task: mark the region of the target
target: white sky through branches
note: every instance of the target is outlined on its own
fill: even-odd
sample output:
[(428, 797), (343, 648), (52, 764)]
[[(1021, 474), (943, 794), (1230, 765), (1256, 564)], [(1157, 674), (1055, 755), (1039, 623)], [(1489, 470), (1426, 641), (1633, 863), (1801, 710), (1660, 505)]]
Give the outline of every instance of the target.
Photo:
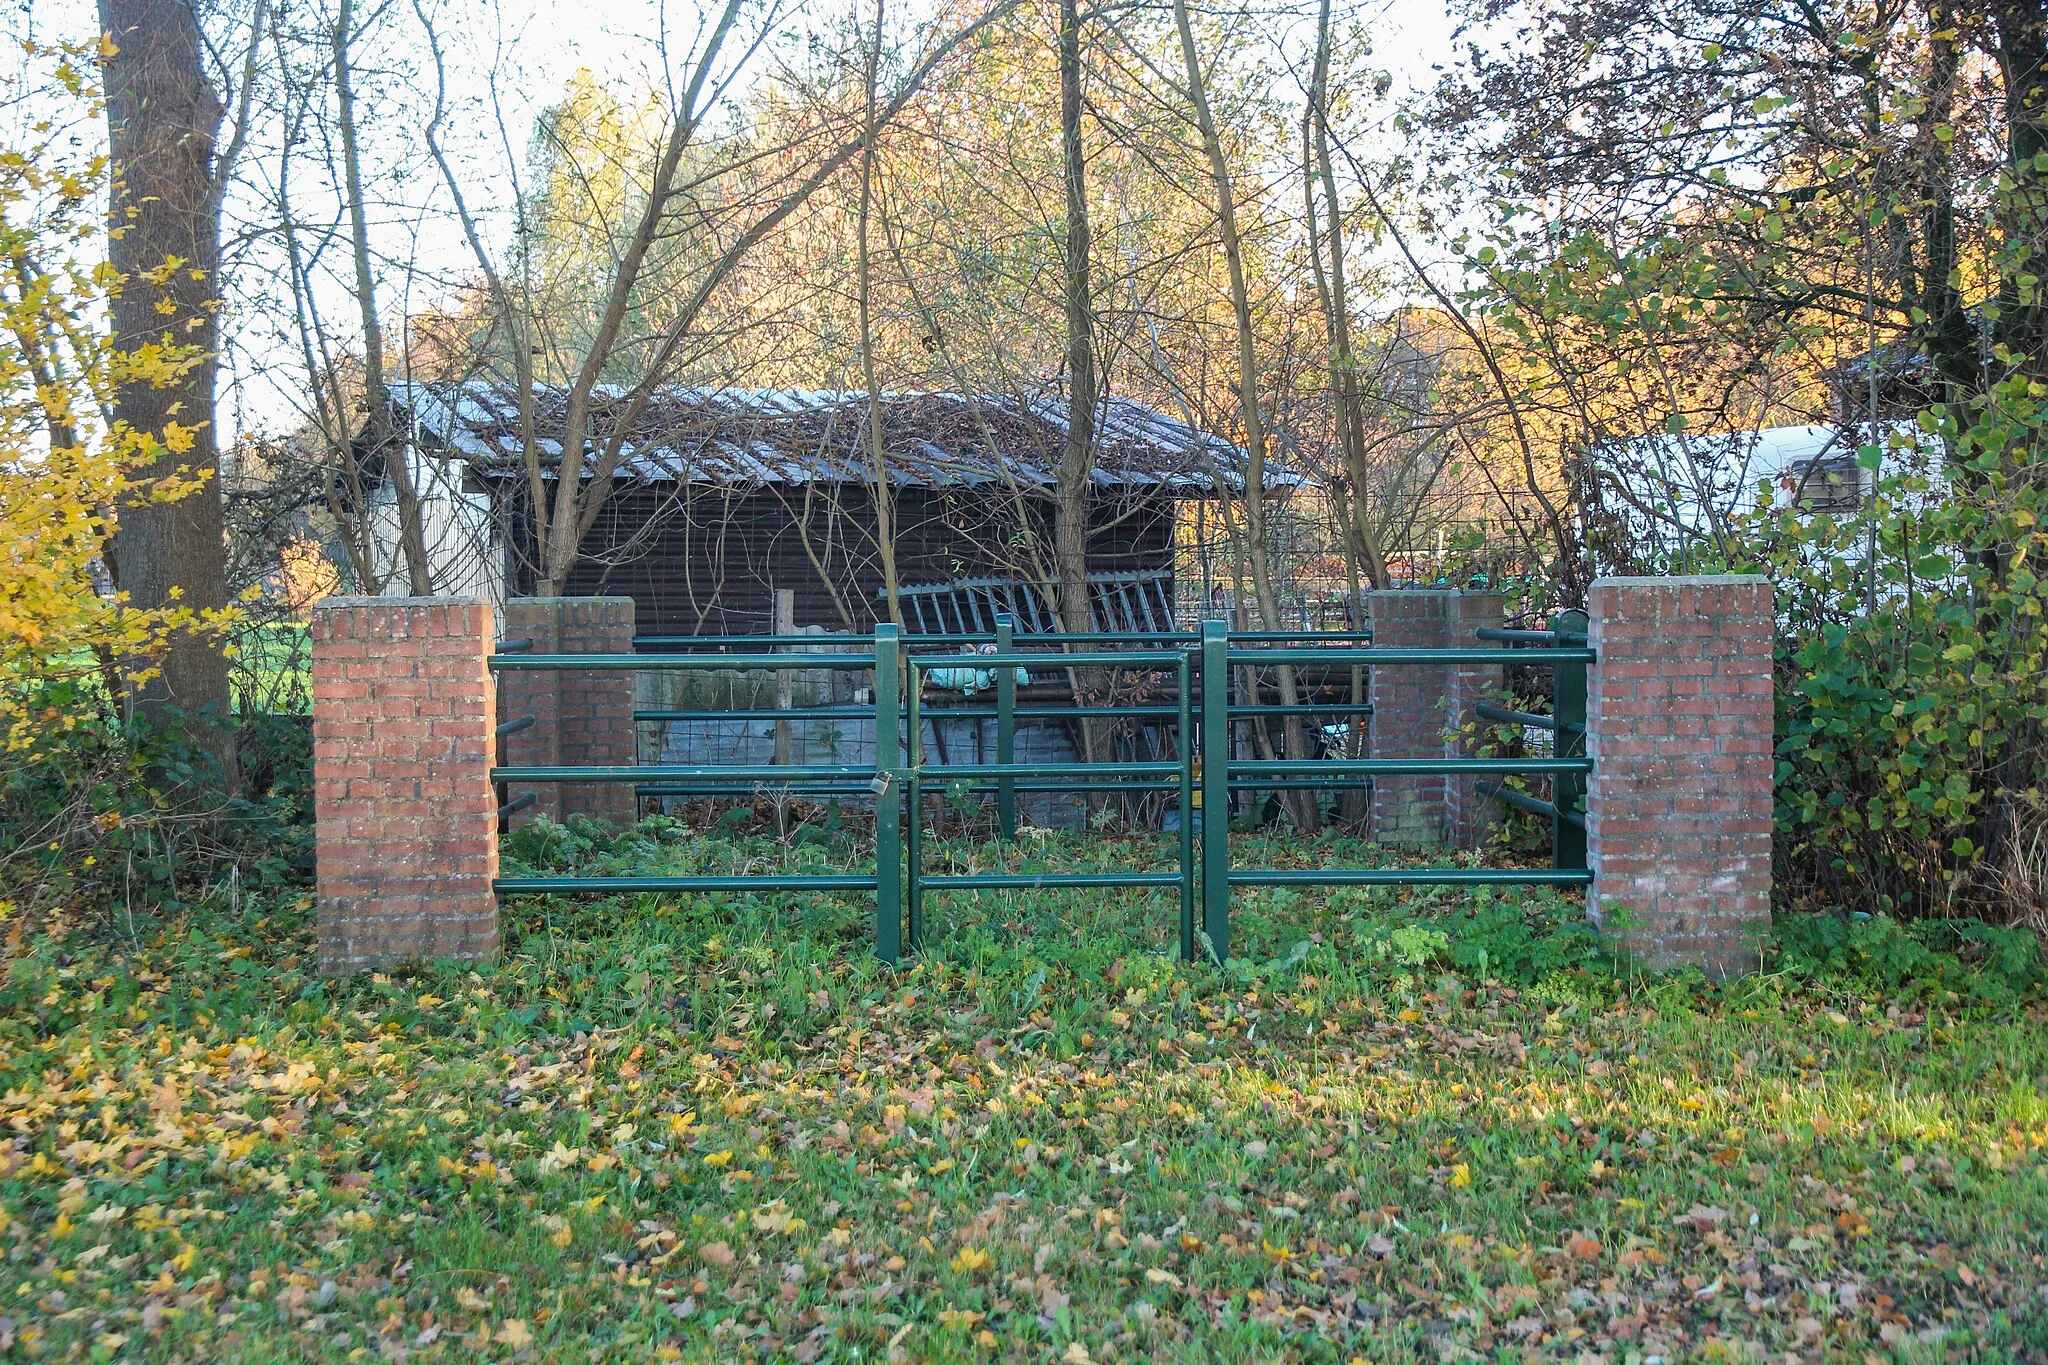
[[(441, 37), (448, 85), (443, 139), (465, 180), (465, 193), (497, 252), (510, 241), (516, 180), (537, 115), (557, 101), (574, 73), (585, 69), (627, 98), (673, 80), (707, 16), (704, 7), (647, 0), (421, 0)], [(434, 103), (434, 71), (412, 0), (356, 0), (359, 15), (377, 16), (372, 36), (355, 59), (373, 252), (380, 257), (379, 290), (395, 344), (407, 319), (444, 306), (476, 280), (476, 267), (421, 134)], [(266, 72), (223, 225), (229, 298), (220, 415), (223, 426), (282, 434), (300, 423), (304, 382), (275, 232), (283, 119), (276, 81)], [(1453, 21), (1443, 0), (1416, 0), (1352, 10), (1373, 35), (1372, 65), (1393, 77), (1386, 112), (1434, 82), (1433, 64), (1446, 60)], [(327, 324), (337, 335), (352, 336), (345, 220), (339, 219), (334, 185), (302, 161), (290, 195), (320, 253), (315, 290)], [(44, 42), (90, 42), (99, 27), (92, 0), (33, 0), (0, 20), (0, 34)], [(235, 71), (248, 36), (249, 0), (214, 0), (207, 30), (221, 74)], [(1305, 2), (1296, 13), (1275, 5), (1267, 48), (1277, 89), (1294, 87), (1286, 57), (1306, 45), (1314, 9)], [(782, 54), (799, 54), (805, 35), (830, 25), (845, 8), (798, 0), (782, 5), (777, 26)], [(890, 6), (890, 24), (909, 42), (909, 28), (934, 12), (929, 0)], [(290, 23), (314, 26), (331, 16), (333, 2), (279, 6)], [(764, 47), (740, 81), (756, 80), (779, 56), (775, 45)], [(311, 62), (318, 46), (302, 41), (297, 59)], [(81, 124), (82, 137), (104, 137), (95, 121)], [(0, 80), (17, 79), (18, 45), (8, 67)], [(274, 61), (274, 43), (259, 58)]]

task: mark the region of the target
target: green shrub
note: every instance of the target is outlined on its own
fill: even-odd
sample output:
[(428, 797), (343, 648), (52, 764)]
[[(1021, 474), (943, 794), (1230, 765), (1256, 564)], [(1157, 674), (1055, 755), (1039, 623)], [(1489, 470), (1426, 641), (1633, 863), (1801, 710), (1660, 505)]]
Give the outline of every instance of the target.
[[(290, 884), (306, 879), (312, 868), (311, 735), (303, 721), (288, 717), (248, 717), (238, 732), (244, 776), (242, 791), (229, 792), (210, 749), (188, 741), (176, 721), (159, 731), (102, 718), (90, 723), (41, 731), (0, 758), (0, 902), (33, 909), (62, 903), (81, 913), (117, 905), (128, 910), (178, 907), (223, 884), (239, 890)], [(92, 702), (66, 681), (48, 687), (44, 705), (62, 710), (91, 709)]]
[(1949, 995), (1999, 1008), (2011, 1007), (2043, 985), (2043, 965), (2038, 944), (2029, 931), (1999, 927), (1972, 920), (1900, 920), (1887, 916), (1842, 916), (1819, 914), (1781, 915), (1773, 925), (1768, 954), (1773, 967), (1810, 983), (1845, 986), (1903, 1000), (1917, 1000)]
[[(1854, 516), (1805, 516), (1759, 510), (1747, 530), (1759, 560), (1727, 567), (1767, 569), (1777, 583), (1780, 617), (1777, 797), (1780, 895), (1849, 909), (1938, 918), (1960, 910), (2003, 922), (2048, 923), (2048, 591), (2036, 573), (2048, 508), (2047, 411), (2023, 381), (2013, 380), (1956, 416), (1929, 411), (1920, 424), (1951, 450), (1944, 474), (1889, 474)], [(1872, 444), (1860, 452), (1866, 467), (1877, 468), (1884, 452)]]

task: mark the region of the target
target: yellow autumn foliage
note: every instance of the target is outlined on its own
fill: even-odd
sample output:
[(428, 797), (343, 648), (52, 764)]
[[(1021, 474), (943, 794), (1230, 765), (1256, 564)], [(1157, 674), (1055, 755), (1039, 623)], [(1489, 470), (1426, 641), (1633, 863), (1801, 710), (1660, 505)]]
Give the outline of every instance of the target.
[(148, 677), (170, 634), (209, 623), (192, 610), (140, 611), (128, 606), (106, 578), (103, 557), (119, 506), (178, 499), (200, 487), (191, 473), (143, 481), (140, 472), (180, 440), (189, 445), (189, 431), (140, 432), (110, 418), (116, 388), (130, 382), (170, 384), (199, 362), (199, 352), (166, 343), (117, 353), (108, 335), (104, 305), (121, 281), (102, 260), (99, 206), (108, 171), (104, 156), (75, 151), (71, 130), (99, 113), (89, 56), (76, 48), (30, 46), (24, 57), (41, 78), (16, 87), (12, 98), (30, 101), (37, 117), (13, 121), (19, 135), (0, 148), (0, 723), (7, 748), (22, 748), (33, 734), (76, 723), (91, 710), (83, 700)]

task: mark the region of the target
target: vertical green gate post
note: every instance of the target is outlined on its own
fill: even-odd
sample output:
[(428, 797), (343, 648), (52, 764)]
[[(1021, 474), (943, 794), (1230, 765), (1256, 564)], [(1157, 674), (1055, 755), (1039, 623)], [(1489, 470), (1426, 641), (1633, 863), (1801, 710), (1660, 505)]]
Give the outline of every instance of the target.
[[(1553, 868), (1579, 870), (1589, 867), (1586, 826), (1584, 820), (1585, 775), (1577, 773), (1560, 773), (1553, 776)], [(1587, 733), (1588, 666), (1580, 661), (1555, 663), (1555, 696), (1553, 712), (1556, 723), (1553, 751), (1557, 758), (1580, 758), (1586, 755)], [(1581, 643), (1588, 629), (1588, 616), (1584, 610), (1574, 609), (1558, 613), (1550, 622), (1550, 632), (1559, 636), (1558, 647), (1570, 647)]]
[(900, 690), (900, 629), (891, 622), (876, 626), (874, 647), (875, 763), (878, 788), (875, 801), (876, 913), (876, 952), (887, 964), (898, 964), (902, 946), (902, 856), (900, 810), (900, 724), (898, 706)]
[(1190, 649), (1180, 653), (1178, 668), (1177, 724), (1176, 737), (1179, 751), (1180, 769), (1177, 780), (1179, 885), (1178, 894), (1180, 953), (1184, 961), (1193, 962), (1199, 960), (1195, 934), (1194, 897), (1193, 820), (1194, 729), (1192, 711), (1192, 684), (1196, 653)]
[[(997, 763), (1006, 766), (1014, 762), (1015, 738), (1016, 668), (1005, 666), (996, 671), (997, 707)], [(1006, 841), (1016, 837), (1016, 789), (1014, 777), (1005, 774), (998, 781), (999, 838)], [(995, 618), (996, 652), (999, 657), (1009, 657), (1013, 649), (1014, 619), (1009, 613), (998, 613)]]
[(922, 822), (924, 811), (922, 779), (922, 737), (921, 694), (923, 679), (917, 660), (906, 660), (905, 674), (907, 753), (906, 778), (908, 816), (904, 844), (903, 898), (906, 911), (908, 947), (914, 952), (920, 950), (923, 919), (922, 856)]
[(1224, 621), (1205, 620), (1202, 624), (1200, 677), (1202, 713), (1199, 750), (1202, 764), (1203, 819), (1201, 868), (1202, 872), (1203, 928), (1218, 962), (1228, 959), (1229, 917), (1229, 774), (1232, 749), (1229, 714), (1228, 629)]

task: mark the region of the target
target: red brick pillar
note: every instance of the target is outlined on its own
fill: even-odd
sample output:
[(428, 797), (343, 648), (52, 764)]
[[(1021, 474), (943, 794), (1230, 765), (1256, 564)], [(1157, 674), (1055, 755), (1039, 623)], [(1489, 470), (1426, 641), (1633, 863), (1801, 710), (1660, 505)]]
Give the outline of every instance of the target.
[[(1461, 729), (1475, 720), (1471, 707), (1502, 688), (1503, 669), (1492, 665), (1389, 665), (1374, 666), (1370, 674), (1371, 716), (1367, 754), (1371, 758), (1459, 758), (1471, 754)], [(1375, 776), (1370, 821), (1375, 840), (1398, 845), (1442, 844), (1456, 848), (1477, 848), (1499, 822), (1497, 805), (1477, 794), (1483, 779), (1451, 775)], [(1502, 625), (1503, 599), (1497, 594), (1431, 590), (1395, 590), (1365, 594), (1375, 648), (1451, 649), (1492, 648), (1475, 636), (1478, 629)]]
[(1655, 969), (1692, 964), (1717, 977), (1753, 970), (1758, 962), (1756, 939), (1769, 925), (1773, 818), (1773, 592), (1767, 578), (1746, 576), (1599, 579), (1589, 590), (1589, 637), (1598, 659), (1589, 671), (1588, 746), (1594, 764), (1587, 791), (1587, 830), (1595, 917), (1626, 911), (1623, 941), (1635, 959)]
[[(505, 722), (533, 714), (536, 724), (503, 740), (505, 764), (524, 766), (633, 766), (636, 760), (632, 672), (547, 671), (507, 669), (500, 673), (499, 716)], [(635, 626), (635, 603), (629, 597), (511, 598), (503, 606), (503, 638), (533, 640), (532, 653), (631, 654)], [(597, 817), (625, 826), (635, 819), (635, 800), (631, 783), (512, 785), (505, 792), (508, 801), (532, 789), (538, 802), (511, 818), (516, 823), (543, 813), (558, 821), (576, 813)]]
[(488, 777), (494, 740), (493, 684), (485, 663), (494, 628), (490, 606), (471, 599), (343, 597), (324, 600), (313, 611), (314, 774), (317, 847), (318, 952), (321, 971), (335, 974), (428, 958), (487, 959), (499, 950), (498, 915), (491, 884), (498, 871), (497, 802)]

